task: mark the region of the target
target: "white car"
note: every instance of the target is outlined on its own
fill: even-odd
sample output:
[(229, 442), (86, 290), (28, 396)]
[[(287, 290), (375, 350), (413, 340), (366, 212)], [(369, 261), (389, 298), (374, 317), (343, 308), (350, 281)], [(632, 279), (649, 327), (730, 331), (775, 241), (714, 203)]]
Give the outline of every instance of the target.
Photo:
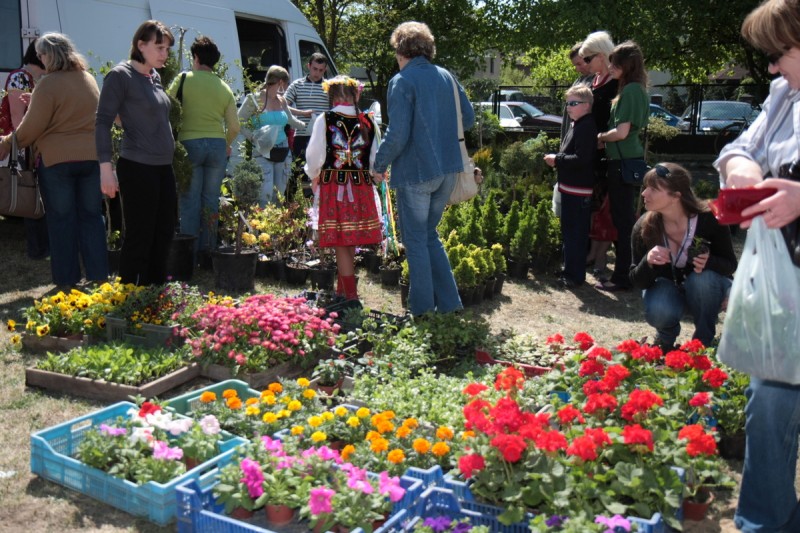
[[(501, 128), (505, 131), (514, 132), (522, 132), (523, 128), (511, 109), (506, 103), (499, 103), (499, 119)], [(485, 109), (492, 111), (494, 105), (490, 102), (482, 102), (475, 105), (480, 109)]]

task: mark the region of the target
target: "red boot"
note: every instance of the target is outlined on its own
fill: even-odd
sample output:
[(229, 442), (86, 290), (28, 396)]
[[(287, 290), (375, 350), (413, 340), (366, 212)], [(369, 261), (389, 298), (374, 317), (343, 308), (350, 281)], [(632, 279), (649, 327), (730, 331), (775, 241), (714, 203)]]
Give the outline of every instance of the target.
[(339, 279), (340, 280), (344, 290), (344, 295), (346, 300), (359, 300), (357, 289), (357, 278), (353, 275), (349, 276), (340, 276)]
[(345, 292), (343, 287), (342, 276), (337, 273), (337, 277), (336, 296), (339, 297), (345, 298)]

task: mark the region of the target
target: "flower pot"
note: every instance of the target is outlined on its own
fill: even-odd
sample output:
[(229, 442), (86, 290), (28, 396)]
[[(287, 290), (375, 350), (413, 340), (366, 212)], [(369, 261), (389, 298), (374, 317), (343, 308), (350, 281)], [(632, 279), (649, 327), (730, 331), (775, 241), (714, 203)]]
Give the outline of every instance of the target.
[(746, 444), (746, 436), (744, 430), (733, 434), (728, 434), (723, 428), (718, 435), (720, 435), (719, 444), (719, 450), (720, 456), (726, 459), (744, 460)]
[(492, 299), (495, 294), (494, 289), (496, 282), (496, 278), (492, 277), (487, 280), (484, 285), (483, 298), (486, 299)]
[(378, 254), (374, 253), (365, 256), (365, 265), (369, 273), (377, 274), (379, 273), (379, 269), (381, 265), (381, 258)]
[(255, 276), (258, 278), (268, 278), (272, 277), (272, 266), (268, 260), (264, 259), (259, 259), (256, 264)]
[(265, 509), (267, 520), (271, 525), (281, 526), (289, 523), (294, 519), (295, 513), (295, 509), (285, 505), (276, 505), (266, 504)]
[(495, 283), (493, 288), (495, 295), (501, 294), (503, 285), (506, 277), (506, 274), (503, 272), (496, 274), (496, 278)]
[(252, 518), (253, 514), (253, 510), (248, 510), (243, 507), (235, 507), (231, 512), (229, 516), (236, 519), (243, 520), (247, 519)]
[(274, 280), (279, 281), (286, 281), (286, 263), (284, 259), (280, 258), (275, 258), (267, 261), (268, 265), (268, 271)]
[(465, 307), (472, 305), (473, 301), (474, 288), (458, 288), (458, 293), (461, 300), (462, 305)]
[(507, 262), (508, 274), (511, 278), (521, 280), (527, 279), (528, 275), (529, 263), (526, 261), (522, 261), (513, 259), (509, 259)]
[(306, 267), (300, 267), (296, 264), (286, 264), (285, 269), (286, 273), (286, 277), (285, 279), (288, 284), (297, 286), (304, 285), (309, 273), (309, 269)]
[(543, 273), (547, 272), (551, 260), (551, 256), (545, 253), (539, 253), (532, 255), (532, 259), (530, 262), (530, 267), (533, 272), (538, 273)]
[(476, 305), (481, 304), (483, 301), (484, 288), (483, 284), (478, 284), (473, 290), (473, 304)]
[(320, 290), (333, 290), (334, 286), (334, 282), (337, 271), (336, 267), (326, 267), (322, 268), (311, 268), (308, 275), (313, 289)]
[(245, 292), (254, 290), (255, 269), (259, 253), (253, 250), (244, 250), (238, 255), (234, 253), (233, 248), (221, 248), (213, 254), (213, 267), (215, 278), (215, 288), (235, 292)]
[(324, 393), (329, 396), (333, 396), (335, 390), (341, 389), (344, 379), (345, 378), (340, 378), (335, 384), (331, 385), (325, 385), (317, 384), (316, 386), (317, 390)]
[(192, 277), (194, 269), (194, 249), (196, 236), (184, 234), (176, 234), (173, 237), (168, 256), (167, 265), (167, 273), (173, 280), (184, 281), (189, 281)]
[(381, 283), (384, 286), (396, 286), (398, 285), (401, 273), (401, 267), (392, 267), (380, 266), (379, 268)]
[(116, 275), (119, 271), (121, 253), (121, 249), (111, 250), (113, 249), (107, 249), (108, 257), (109, 275), (112, 276)]
[(202, 270), (210, 270), (213, 268), (212, 253), (206, 250), (199, 250), (197, 256), (197, 266)]
[(198, 466), (200, 463), (196, 458), (192, 457), (184, 457), (184, 462), (186, 466), (186, 470), (188, 471)]
[(704, 519), (707, 513), (709, 507), (714, 500), (714, 494), (708, 489), (702, 486), (697, 492), (697, 499), (701, 501), (694, 501), (688, 498), (683, 500), (682, 507), (685, 520), (700, 521)]
[(408, 309), (408, 298), (410, 285), (406, 282), (400, 281), (400, 290), (401, 304), (404, 309)]

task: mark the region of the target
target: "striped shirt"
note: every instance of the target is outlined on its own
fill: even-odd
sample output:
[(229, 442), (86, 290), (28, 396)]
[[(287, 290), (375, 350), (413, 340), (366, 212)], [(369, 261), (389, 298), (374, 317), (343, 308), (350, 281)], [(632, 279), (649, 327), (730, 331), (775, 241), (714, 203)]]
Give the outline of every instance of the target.
[(311, 124), (312, 118), (316, 118), (319, 113), (324, 113), (330, 109), (330, 105), (328, 95), (322, 90), (322, 82), (313, 82), (307, 77), (294, 80), (288, 87), (284, 96), (289, 105), (300, 110), (312, 110), (316, 113), (311, 117), (300, 116), (296, 117), (305, 124), (305, 128), (297, 131), (297, 136), (310, 136), (314, 124)]
[(717, 170), (723, 167), (732, 156), (743, 156), (759, 164), (763, 175), (779, 177), (779, 169), (782, 165), (791, 163), (798, 160), (800, 155), (800, 145), (797, 137), (800, 132), (800, 91), (792, 90), (784, 78), (780, 77), (772, 81), (769, 95), (762, 107), (762, 111), (750, 127), (737, 139), (724, 147), (714, 165)]

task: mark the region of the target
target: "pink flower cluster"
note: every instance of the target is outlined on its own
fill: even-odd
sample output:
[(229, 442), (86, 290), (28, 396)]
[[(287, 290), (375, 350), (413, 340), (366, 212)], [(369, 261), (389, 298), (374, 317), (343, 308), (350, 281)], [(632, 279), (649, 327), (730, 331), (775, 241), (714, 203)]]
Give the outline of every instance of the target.
[(272, 358), (287, 358), (297, 356), (304, 356), (317, 349), (332, 346), (339, 328), (332, 318), (324, 318), (324, 309), (310, 307), (303, 298), (278, 297), (270, 294), (250, 296), (235, 307), (210, 304), (199, 309), (192, 317), (197, 321), (196, 327), (181, 329), (180, 334), (185, 337), (195, 357), (206, 358), (210, 363), (244, 366), (253, 358), (262, 364)]

